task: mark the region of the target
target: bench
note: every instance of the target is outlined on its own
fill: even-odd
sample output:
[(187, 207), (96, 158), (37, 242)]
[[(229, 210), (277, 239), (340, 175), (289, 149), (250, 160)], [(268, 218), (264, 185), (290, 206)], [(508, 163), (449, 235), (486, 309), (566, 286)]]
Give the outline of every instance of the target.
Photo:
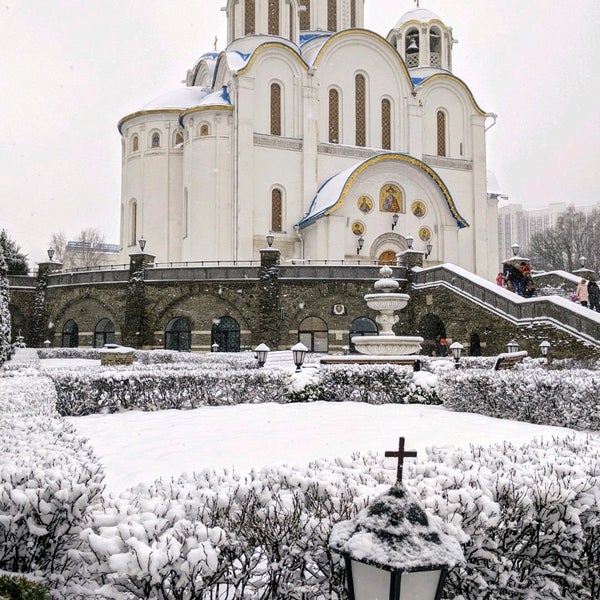
[(517, 351), (519, 352), (505, 353), (499, 354), (496, 359), (493, 368), (494, 371), (513, 369), (517, 364), (521, 364), (524, 358), (528, 355), (527, 351)]
[(362, 355), (325, 356), (320, 359), (320, 364), (388, 364), (402, 366), (409, 366), (416, 372), (421, 371), (422, 361), (418, 355), (392, 356), (370, 356)]

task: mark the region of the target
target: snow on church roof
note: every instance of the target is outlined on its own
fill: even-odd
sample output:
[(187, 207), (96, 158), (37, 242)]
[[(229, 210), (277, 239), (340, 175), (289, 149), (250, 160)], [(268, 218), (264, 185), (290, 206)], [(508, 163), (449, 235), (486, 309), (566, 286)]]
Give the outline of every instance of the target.
[(436, 172), (423, 162), (413, 157), (398, 153), (389, 152), (377, 154), (356, 164), (333, 176), (318, 189), (306, 215), (297, 223), (298, 227), (303, 228), (323, 216), (330, 214), (343, 203), (345, 192), (350, 183), (365, 169), (374, 163), (388, 160), (408, 163), (424, 172), (438, 187), (445, 199), (448, 207), (459, 228), (468, 227), (468, 223), (458, 212), (448, 189)]
[(410, 21), (418, 21), (422, 23), (427, 23), (433, 20), (442, 21), (436, 14), (431, 11), (427, 9), (421, 8), (415, 8), (405, 13), (396, 24), (395, 29), (400, 28), (404, 24)]
[(192, 86), (176, 89), (161, 95), (145, 105), (141, 111), (168, 109), (187, 109), (199, 105), (209, 92), (209, 88)]
[(464, 556), (458, 540), (442, 531), (439, 518), (427, 514), (418, 500), (409, 493), (401, 482), (397, 482), (387, 493), (376, 499), (354, 519), (337, 523), (332, 528), (329, 544), (331, 548), (354, 559), (376, 566), (405, 572), (446, 567), (451, 568), (464, 562)]

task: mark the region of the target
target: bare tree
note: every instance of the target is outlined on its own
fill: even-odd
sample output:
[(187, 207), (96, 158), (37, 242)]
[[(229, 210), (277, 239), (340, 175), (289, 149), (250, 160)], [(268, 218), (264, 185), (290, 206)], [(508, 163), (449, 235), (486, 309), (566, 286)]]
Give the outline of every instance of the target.
[(53, 233), (50, 242), (50, 246), (55, 252), (54, 259), (63, 263), (64, 268), (96, 267), (105, 264), (109, 261), (109, 256), (105, 250), (106, 246), (105, 237), (97, 228), (87, 228), (82, 230), (73, 241), (67, 241), (64, 232)]
[(532, 262), (536, 269), (549, 270), (563, 270), (571, 272), (581, 266), (580, 261), (581, 256), (586, 258), (586, 267), (596, 272), (600, 267), (600, 209), (595, 209), (590, 213), (576, 210), (573, 206), (569, 208), (559, 216), (555, 225), (549, 229), (533, 235), (531, 239), (530, 250)]

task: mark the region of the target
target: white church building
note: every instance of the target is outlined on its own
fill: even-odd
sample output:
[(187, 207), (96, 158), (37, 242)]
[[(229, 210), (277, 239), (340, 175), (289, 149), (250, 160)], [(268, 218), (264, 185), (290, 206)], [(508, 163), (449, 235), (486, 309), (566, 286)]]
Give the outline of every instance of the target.
[(413, 250), (429, 250), (425, 265), (450, 262), (486, 278), (494, 278), (498, 268), (498, 224), (497, 198), (486, 193), (486, 130), (496, 119), (479, 106), (467, 84), (452, 73), (453, 30), (428, 9), (417, 7), (404, 14), (385, 38), (364, 28), (364, 0), (227, 0), (226, 8), (228, 39), (225, 51), (204, 53), (187, 73), (186, 86), (160, 97), (118, 122), (122, 137), (121, 262), (136, 250), (139, 238), (147, 240), (146, 250), (159, 262), (242, 261), (257, 260), (270, 232), (283, 260), (390, 261), (414, 239)]

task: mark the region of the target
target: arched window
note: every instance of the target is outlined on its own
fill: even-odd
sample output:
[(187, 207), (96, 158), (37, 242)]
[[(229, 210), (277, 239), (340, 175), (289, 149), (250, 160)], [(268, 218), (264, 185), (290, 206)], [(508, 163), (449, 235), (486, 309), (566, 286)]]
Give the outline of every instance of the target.
[(183, 352), (189, 352), (191, 349), (191, 328), (188, 320), (182, 317), (174, 318), (169, 321), (165, 330), (165, 349), (170, 350), (175, 350)]
[(136, 152), (139, 151), (139, 139), (137, 135), (134, 135), (132, 138), (132, 152)]
[(68, 320), (64, 325), (62, 331), (61, 347), (71, 348), (78, 347), (79, 340), (78, 337), (79, 336), (78, 327), (77, 323), (73, 320)]
[(378, 335), (378, 329), (376, 323), (371, 319), (367, 317), (361, 317), (352, 321), (349, 330), (349, 342), (350, 350), (353, 354), (356, 350), (352, 339), (357, 336), (374, 336)]
[(245, 0), (244, 25), (244, 31), (245, 35), (250, 35), (255, 33), (255, 0)]
[(269, 0), (268, 11), (268, 33), (271, 35), (280, 35), (279, 26), (280, 11), (279, 0)]
[(200, 128), (200, 136), (203, 137), (208, 136), (209, 134), (209, 128), (208, 124), (202, 124)]
[(398, 253), (393, 250), (386, 250), (380, 254), (378, 260), (378, 264), (383, 265), (397, 266), (398, 261), (396, 254)]
[(96, 325), (94, 331), (94, 348), (102, 348), (105, 344), (109, 344), (115, 343), (115, 327), (113, 322), (107, 318), (102, 318)]
[(391, 150), (391, 103), (389, 99), (383, 99), (381, 103), (381, 125), (382, 131), (381, 130), (382, 139), (381, 144), (382, 149)]
[(350, 25), (352, 29), (353, 28), (357, 27), (356, 14), (356, 0), (351, 0), (351, 21)]
[(328, 0), (327, 11), (327, 17), (328, 31), (333, 32), (337, 31), (337, 0)]
[(174, 146), (176, 147), (180, 147), (183, 145), (184, 139), (183, 135), (181, 131), (177, 131), (175, 134), (174, 139)]
[(187, 187), (184, 191), (183, 205), (182, 216), (182, 237), (185, 238), (188, 236), (189, 210), (189, 206), (188, 193)]
[(310, 4), (311, 0), (300, 0), (300, 31), (307, 31), (311, 29)]
[(135, 200), (130, 203), (130, 228), (129, 245), (136, 245), (137, 241), (137, 203)]
[(366, 80), (363, 74), (357, 74), (355, 78), (355, 125), (356, 129), (355, 134), (355, 142), (356, 146), (366, 146)]
[(431, 67), (441, 67), (441, 36), (439, 28), (431, 28), (429, 33), (430, 39), (430, 63), (429, 63)]
[(329, 89), (329, 143), (340, 143), (339, 130), (339, 92), (335, 89)]
[(442, 111), (437, 111), (437, 152), (438, 156), (446, 156), (446, 114)]
[(216, 343), (218, 347), (217, 351), (222, 352), (240, 352), (240, 328), (238, 322), (230, 316), (225, 316), (216, 320), (213, 324), (211, 332), (211, 346)]
[(413, 29), (408, 31), (405, 38), (405, 61), (408, 68), (419, 67), (419, 33), (417, 29)]
[(152, 133), (151, 138), (151, 148), (160, 148), (160, 133), (156, 131)]
[(283, 203), (282, 192), (280, 189), (276, 188), (272, 190), (271, 207), (271, 231), (277, 232), (281, 232), (283, 229), (282, 225), (283, 219)]
[(299, 341), (311, 352), (321, 352), (326, 353), (328, 350), (328, 329), (325, 321), (318, 317), (308, 317), (301, 322), (299, 328)]
[(270, 131), (271, 135), (275, 135), (280, 136), (282, 131), (281, 122), (281, 86), (276, 83), (271, 83), (271, 96), (270, 100), (271, 112), (271, 118)]

